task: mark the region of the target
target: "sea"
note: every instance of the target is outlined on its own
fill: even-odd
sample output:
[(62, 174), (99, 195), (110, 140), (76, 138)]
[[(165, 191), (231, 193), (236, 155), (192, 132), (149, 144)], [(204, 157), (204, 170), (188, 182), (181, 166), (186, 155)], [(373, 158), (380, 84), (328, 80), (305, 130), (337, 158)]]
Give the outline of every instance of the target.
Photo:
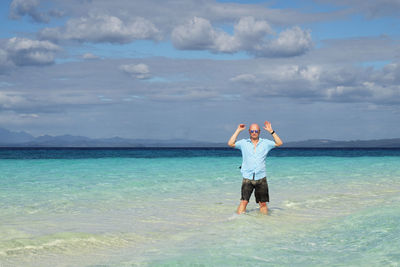
[(241, 161), (240, 151), (228, 148), (0, 148), (0, 266), (88, 266), (92, 267), (121, 266), (400, 266), (400, 149), (276, 148), (269, 153), (266, 162), (270, 198), (268, 215), (260, 214), (253, 194), (245, 214), (237, 215), (236, 210), (239, 203), (242, 178), (239, 168)]

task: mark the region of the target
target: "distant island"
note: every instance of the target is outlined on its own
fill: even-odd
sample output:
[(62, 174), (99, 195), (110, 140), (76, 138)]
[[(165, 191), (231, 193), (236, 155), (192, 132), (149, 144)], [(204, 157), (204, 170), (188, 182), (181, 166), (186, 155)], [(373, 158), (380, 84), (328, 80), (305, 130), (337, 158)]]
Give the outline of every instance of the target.
[[(65, 135), (56, 136), (46, 135), (35, 137), (25, 132), (14, 132), (0, 127), (0, 147), (227, 147), (226, 142), (207, 142), (184, 139), (171, 139), (167, 140), (145, 139), (132, 139), (116, 137), (108, 138), (91, 138), (83, 136)], [(400, 138), (392, 139), (366, 140), (339, 141), (324, 139), (316, 139), (291, 142), (286, 142), (283, 147), (294, 148), (400, 148)]]

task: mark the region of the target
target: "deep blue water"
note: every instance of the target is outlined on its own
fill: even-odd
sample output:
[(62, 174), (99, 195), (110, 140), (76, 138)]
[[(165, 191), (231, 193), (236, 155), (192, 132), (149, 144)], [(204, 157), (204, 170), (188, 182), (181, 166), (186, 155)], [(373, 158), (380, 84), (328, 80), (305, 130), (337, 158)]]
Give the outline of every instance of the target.
[[(177, 157), (241, 157), (240, 151), (230, 148), (20, 148), (0, 148), (0, 159), (74, 159), (97, 158), (154, 158)], [(343, 157), (369, 157), (400, 156), (400, 148), (279, 148), (270, 151), (269, 156), (274, 157), (316, 157), (320, 156)]]

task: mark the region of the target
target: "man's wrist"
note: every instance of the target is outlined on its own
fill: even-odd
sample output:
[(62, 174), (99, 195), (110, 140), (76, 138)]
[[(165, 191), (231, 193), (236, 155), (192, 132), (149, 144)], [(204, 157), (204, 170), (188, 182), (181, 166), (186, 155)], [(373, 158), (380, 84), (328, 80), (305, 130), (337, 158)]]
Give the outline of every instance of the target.
[(276, 132), (273, 130), (269, 133), (272, 135)]

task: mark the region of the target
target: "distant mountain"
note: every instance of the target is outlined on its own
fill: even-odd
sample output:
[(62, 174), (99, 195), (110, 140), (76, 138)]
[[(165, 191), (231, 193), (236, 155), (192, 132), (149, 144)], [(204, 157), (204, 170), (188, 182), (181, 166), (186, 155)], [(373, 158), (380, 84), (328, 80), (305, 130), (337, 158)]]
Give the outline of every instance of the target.
[(13, 132), (0, 127), (0, 147), (14, 146), (17, 147), (189, 147), (187, 146), (196, 147), (212, 147), (226, 145), (217, 143), (197, 141), (185, 139), (171, 139), (167, 140), (145, 139), (130, 139), (118, 137), (94, 139), (82, 136), (66, 135), (54, 136), (46, 135), (35, 137), (24, 132)]
[[(8, 147), (12, 146), (17, 147), (227, 147), (226, 143), (209, 142), (197, 141), (185, 139), (171, 139), (167, 140), (145, 139), (130, 139), (118, 137), (93, 139), (83, 136), (66, 135), (54, 136), (46, 135), (35, 137), (25, 132), (13, 132), (0, 127), (0, 147)], [(343, 148), (350, 147), (359, 148), (363, 147), (368, 148), (400, 148), (400, 138), (394, 139), (366, 140), (342, 141), (338, 141), (326, 139), (315, 139), (303, 141), (289, 142), (285, 142), (283, 147), (294, 148), (326, 148), (330, 147), (335, 148)]]
[(25, 132), (13, 132), (3, 128), (0, 128), (0, 143), (9, 144), (16, 144), (18, 143), (29, 142), (35, 139), (33, 136)]

